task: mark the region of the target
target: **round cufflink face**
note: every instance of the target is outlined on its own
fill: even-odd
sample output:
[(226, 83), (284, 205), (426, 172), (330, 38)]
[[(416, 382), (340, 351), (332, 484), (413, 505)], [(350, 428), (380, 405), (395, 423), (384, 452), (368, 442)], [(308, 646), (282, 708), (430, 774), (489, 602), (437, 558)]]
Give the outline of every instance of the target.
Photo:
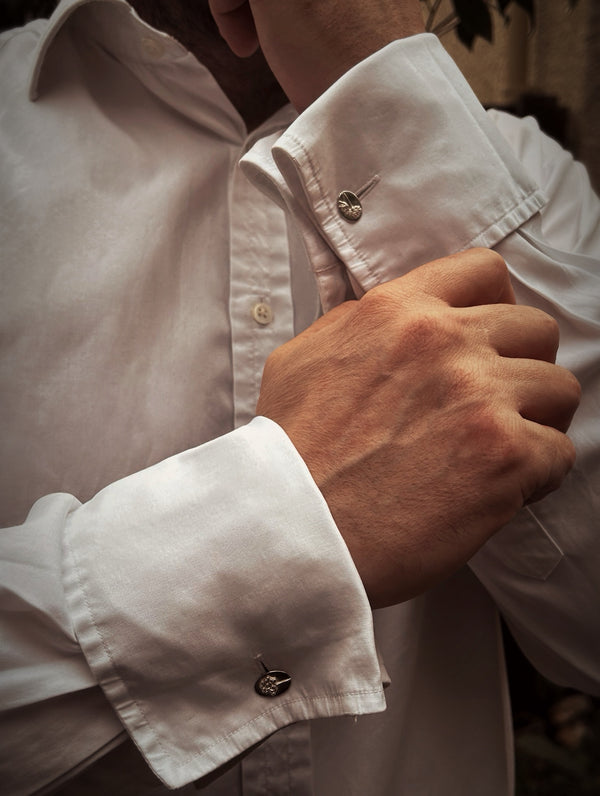
[(261, 676), (255, 683), (255, 690), (258, 695), (265, 697), (276, 697), (288, 690), (291, 684), (291, 677), (286, 672), (271, 670)]
[(339, 195), (337, 201), (337, 207), (340, 215), (348, 221), (355, 222), (359, 220), (362, 215), (362, 205), (357, 195), (350, 191), (342, 191)]

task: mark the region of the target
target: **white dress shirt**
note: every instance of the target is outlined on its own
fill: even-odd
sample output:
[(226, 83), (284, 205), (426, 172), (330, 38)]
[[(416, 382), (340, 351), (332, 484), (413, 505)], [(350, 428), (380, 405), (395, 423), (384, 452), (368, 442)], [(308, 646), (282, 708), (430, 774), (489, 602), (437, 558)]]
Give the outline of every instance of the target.
[[(206, 788), (206, 794), (481, 794), (503, 796), (512, 790), (510, 717), (498, 616), (499, 607), (525, 651), (546, 676), (593, 693), (600, 693), (598, 422), (600, 210), (582, 169), (531, 122), (484, 112), (435, 37), (424, 35), (394, 43), (353, 69), (298, 118), (286, 107), (251, 135), (208, 71), (177, 42), (145, 25), (123, 0), (63, 0), (49, 23), (40, 20), (0, 38), (2, 278), (2, 485), (2, 556), (2, 780), (12, 793), (28, 793), (70, 776), (129, 734), (150, 766), (169, 787), (185, 787), (271, 735), (270, 739)], [(559, 492), (523, 512), (455, 576), (416, 600), (371, 614), (358, 574), (317, 487), (285, 433), (271, 421), (252, 417), (266, 355), (336, 303), (438, 256), (474, 245), (494, 246), (509, 263), (518, 300), (550, 311), (562, 326), (561, 362), (576, 372), (585, 394), (572, 429), (579, 462)], [(255, 693), (262, 662), (291, 675), (290, 690), (270, 700)], [(352, 226), (337, 213), (336, 197), (343, 188), (361, 193), (363, 218)]]

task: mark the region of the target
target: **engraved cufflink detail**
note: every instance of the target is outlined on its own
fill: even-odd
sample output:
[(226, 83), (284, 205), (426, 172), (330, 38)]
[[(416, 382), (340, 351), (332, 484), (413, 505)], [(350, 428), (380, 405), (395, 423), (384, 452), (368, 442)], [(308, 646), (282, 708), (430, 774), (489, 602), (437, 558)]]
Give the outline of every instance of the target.
[(357, 195), (350, 191), (345, 190), (340, 193), (337, 200), (337, 207), (341, 216), (352, 223), (358, 221), (362, 215), (362, 205)]
[(291, 684), (292, 680), (289, 674), (285, 672), (277, 670), (269, 670), (261, 660), (260, 663), (264, 670), (264, 674), (257, 680), (254, 687), (257, 694), (261, 696), (270, 698), (278, 696), (288, 690)]

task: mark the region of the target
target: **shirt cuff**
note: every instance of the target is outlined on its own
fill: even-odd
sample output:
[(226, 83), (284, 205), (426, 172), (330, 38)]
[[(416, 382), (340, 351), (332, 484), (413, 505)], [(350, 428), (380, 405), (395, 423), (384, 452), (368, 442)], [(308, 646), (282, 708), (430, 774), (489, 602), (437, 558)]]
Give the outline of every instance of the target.
[[(325, 272), (341, 262), (350, 269), (353, 282), (363, 291), (432, 259), (473, 246), (493, 246), (538, 211), (546, 199), (521, 166), (435, 35), (422, 34), (392, 43), (353, 68), (318, 99), (276, 140), (259, 143), (243, 158), (242, 165), (252, 180), (288, 205), (300, 223), (317, 272)], [(346, 219), (338, 210), (338, 195), (345, 190), (355, 193), (362, 206), (362, 216), (354, 222)]]
[[(283, 726), (302, 719), (379, 711), (385, 709), (381, 671), (375, 649), (370, 607), (356, 569), (323, 498), (304, 463), (281, 428), (265, 418), (257, 418), (248, 425), (214, 441), (178, 455), (112, 485), (69, 515), (65, 528), (66, 561), (65, 588), (77, 638), (100, 685), (156, 774), (172, 788), (203, 776)], [(264, 671), (259, 661), (292, 677), (290, 689), (268, 699), (255, 693), (254, 684)]]

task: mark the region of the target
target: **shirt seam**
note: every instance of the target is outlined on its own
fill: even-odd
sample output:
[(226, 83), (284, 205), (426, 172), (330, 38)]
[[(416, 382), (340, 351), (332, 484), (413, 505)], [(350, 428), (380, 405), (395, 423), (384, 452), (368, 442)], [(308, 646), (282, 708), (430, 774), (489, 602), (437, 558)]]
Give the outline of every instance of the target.
[[(531, 199), (535, 199), (537, 194), (542, 190), (538, 187), (534, 187), (531, 191), (520, 198), (518, 202), (513, 203), (509, 208), (491, 222), (484, 228), (460, 246), (463, 248), (467, 248), (476, 240), (487, 233), (492, 228), (499, 225), (510, 215), (522, 207), (526, 205), (526, 212), (530, 212), (529, 204)], [(504, 237), (512, 232), (516, 232), (528, 219), (524, 219), (516, 224), (512, 230), (507, 230)], [(540, 210), (541, 205), (536, 209)]]
[[(315, 205), (315, 209), (323, 207), (327, 216), (336, 228), (356, 258), (362, 263), (370, 278), (374, 280), (376, 277), (368, 260), (347, 235), (341, 220), (337, 216), (329, 202), (325, 191), (319, 178), (318, 170), (310, 154), (299, 139), (293, 134), (288, 131), (289, 138), (296, 146), (307, 162), (320, 197), (319, 202)], [(337, 256), (340, 256), (339, 246), (334, 245)], [(307, 196), (310, 205), (312, 204), (310, 196)], [(342, 262), (347, 265), (346, 261), (342, 258)], [(330, 240), (330, 235), (327, 235), (327, 239)], [(321, 223), (318, 226), (322, 227)]]

